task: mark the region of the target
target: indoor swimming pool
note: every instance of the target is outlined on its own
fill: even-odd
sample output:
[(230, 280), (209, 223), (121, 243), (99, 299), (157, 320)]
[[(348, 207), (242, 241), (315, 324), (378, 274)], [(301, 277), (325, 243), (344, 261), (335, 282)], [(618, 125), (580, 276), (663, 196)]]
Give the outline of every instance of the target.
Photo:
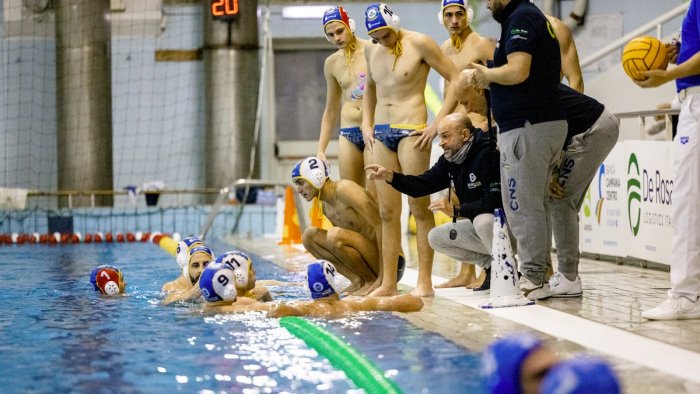
[[(174, 258), (152, 243), (123, 244), (29, 245), (2, 247), (0, 300), (5, 310), (0, 320), (0, 384), (4, 392), (116, 392), (120, 393), (191, 392), (270, 393), (361, 392), (343, 373), (280, 325), (278, 320), (264, 317), (261, 313), (210, 316), (201, 314), (201, 303), (160, 306), (161, 285), (177, 276), (178, 269)], [(313, 319), (315, 323), (341, 338), (370, 360), (405, 393), (479, 392), (478, 355), (441, 336), (418, 327), (398, 316), (387, 313), (367, 313), (336, 320)], [(127, 296), (105, 299), (93, 291), (89, 281), (90, 270), (100, 264), (114, 264), (121, 268), (127, 283)], [(297, 281), (302, 278), (254, 256), (258, 279)], [(271, 287), (272, 294), (280, 300), (305, 297), (301, 288)], [(210, 245), (219, 253), (233, 248), (221, 242)]]

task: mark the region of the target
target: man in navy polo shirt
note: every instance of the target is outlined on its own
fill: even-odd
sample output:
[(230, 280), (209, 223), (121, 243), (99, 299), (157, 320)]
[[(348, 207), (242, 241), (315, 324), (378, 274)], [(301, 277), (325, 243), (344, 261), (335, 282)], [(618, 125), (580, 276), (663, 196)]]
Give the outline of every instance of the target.
[(559, 45), (553, 28), (541, 11), (527, 0), (487, 0), (487, 5), (496, 21), (501, 24), (502, 30), (494, 55), (493, 67), (489, 68), (473, 63), (475, 83), (481, 87), (490, 87), (493, 115), (499, 126), (499, 147), (501, 154), (501, 178), (503, 202), (511, 230), (518, 243), (521, 277), (520, 286), (524, 295), (532, 300), (548, 298), (551, 294), (548, 282), (544, 280), (549, 253), (548, 230), (549, 210), (548, 189), (551, 171), (555, 166), (567, 134), (566, 114), (559, 100), (557, 88), (560, 81), (561, 62)]

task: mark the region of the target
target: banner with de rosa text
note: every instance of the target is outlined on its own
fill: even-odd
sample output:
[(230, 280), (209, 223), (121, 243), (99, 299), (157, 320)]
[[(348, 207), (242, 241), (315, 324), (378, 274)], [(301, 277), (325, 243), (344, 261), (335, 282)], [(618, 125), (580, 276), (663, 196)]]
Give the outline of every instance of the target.
[(664, 141), (645, 141), (629, 140), (618, 143), (600, 167), (594, 178), (584, 199), (580, 213), (580, 247), (583, 252), (622, 257), (633, 257), (664, 264), (670, 264), (672, 229), (671, 209), (673, 186), (673, 169), (671, 153), (671, 143)]

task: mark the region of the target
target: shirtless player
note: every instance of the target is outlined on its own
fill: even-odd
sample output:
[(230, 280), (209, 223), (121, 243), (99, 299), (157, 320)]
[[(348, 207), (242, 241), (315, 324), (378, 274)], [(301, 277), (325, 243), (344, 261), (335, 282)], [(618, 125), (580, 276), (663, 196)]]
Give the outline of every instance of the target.
[(338, 145), (338, 160), (341, 179), (349, 179), (364, 187), (365, 179), (363, 169), (365, 163), (371, 161), (370, 152), (366, 151), (360, 127), (362, 118), (362, 100), (364, 92), (367, 69), (363, 50), (370, 43), (355, 36), (355, 23), (348, 15), (343, 7), (337, 6), (327, 10), (323, 17), (324, 36), (339, 49), (328, 57), (324, 64), (324, 73), (327, 88), (325, 109), (322, 118), (318, 149), (316, 156), (327, 163), (326, 151), (332, 132), (340, 116), (340, 127)]
[[(394, 171), (415, 175), (421, 174), (428, 169), (431, 143), (436, 133), (435, 128), (426, 133), (427, 111), (424, 94), (428, 73), (431, 67), (448, 81), (457, 77), (459, 70), (442, 52), (436, 42), (424, 34), (400, 28), (400, 18), (384, 3), (370, 5), (365, 12), (365, 25), (372, 40), (380, 45), (370, 45), (365, 49), (368, 71), (363, 108), (362, 130), (365, 143), (372, 151), (372, 162)], [(401, 242), (400, 218), (401, 208), (401, 194), (384, 182), (376, 182), (380, 215), (382, 219), (382, 265), (376, 288), (370, 295), (377, 296), (388, 296), (397, 294), (396, 266)], [(433, 254), (428, 242), (428, 232), (435, 226), (433, 213), (429, 209), (429, 197), (409, 198), (410, 209), (416, 220), (419, 268), (417, 285), (412, 294), (419, 296), (434, 296), (431, 277)], [(442, 109), (449, 110), (449, 104)]]
[[(334, 226), (327, 230), (315, 227), (308, 227), (301, 238), (307, 251), (317, 258), (330, 261), (335, 264), (339, 272), (350, 280), (351, 284), (344, 292), (351, 294), (365, 295), (376, 280), (381, 260), (381, 223), (376, 202), (361, 186), (349, 180), (332, 181), (328, 176), (324, 162), (315, 157), (309, 157), (298, 162), (292, 170), (292, 180), (298, 193), (308, 202), (316, 198), (321, 207), (318, 211), (322, 212)], [(401, 270), (397, 274), (399, 279), (405, 265), (403, 258), (399, 253), (394, 270)]]

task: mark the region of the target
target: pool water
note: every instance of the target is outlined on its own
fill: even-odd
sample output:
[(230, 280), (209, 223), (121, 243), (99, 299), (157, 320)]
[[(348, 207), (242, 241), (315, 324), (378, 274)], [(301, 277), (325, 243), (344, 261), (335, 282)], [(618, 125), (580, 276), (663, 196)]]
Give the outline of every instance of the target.
[[(159, 305), (162, 284), (178, 276), (178, 268), (174, 258), (149, 242), (132, 244), (31, 245), (0, 247), (0, 303), (4, 310), (0, 315), (0, 392), (92, 392), (137, 393), (184, 392), (277, 393), (360, 392), (344, 374), (280, 326), (278, 320), (266, 318), (262, 313), (208, 316), (200, 314), (201, 304), (192, 303), (166, 307)], [(436, 334), (423, 330), (392, 314), (375, 312), (334, 320), (313, 319), (316, 323), (345, 340), (371, 360), (407, 393), (478, 392), (478, 356)], [(126, 297), (104, 298), (93, 291), (89, 281), (90, 270), (100, 264), (114, 264), (121, 268), (128, 284)], [(290, 274), (271, 263), (255, 258), (258, 279), (299, 280), (299, 276)], [(282, 299), (303, 297), (303, 292), (298, 289), (271, 287), (272, 295)], [(215, 241), (211, 246), (220, 252), (233, 247)]]

